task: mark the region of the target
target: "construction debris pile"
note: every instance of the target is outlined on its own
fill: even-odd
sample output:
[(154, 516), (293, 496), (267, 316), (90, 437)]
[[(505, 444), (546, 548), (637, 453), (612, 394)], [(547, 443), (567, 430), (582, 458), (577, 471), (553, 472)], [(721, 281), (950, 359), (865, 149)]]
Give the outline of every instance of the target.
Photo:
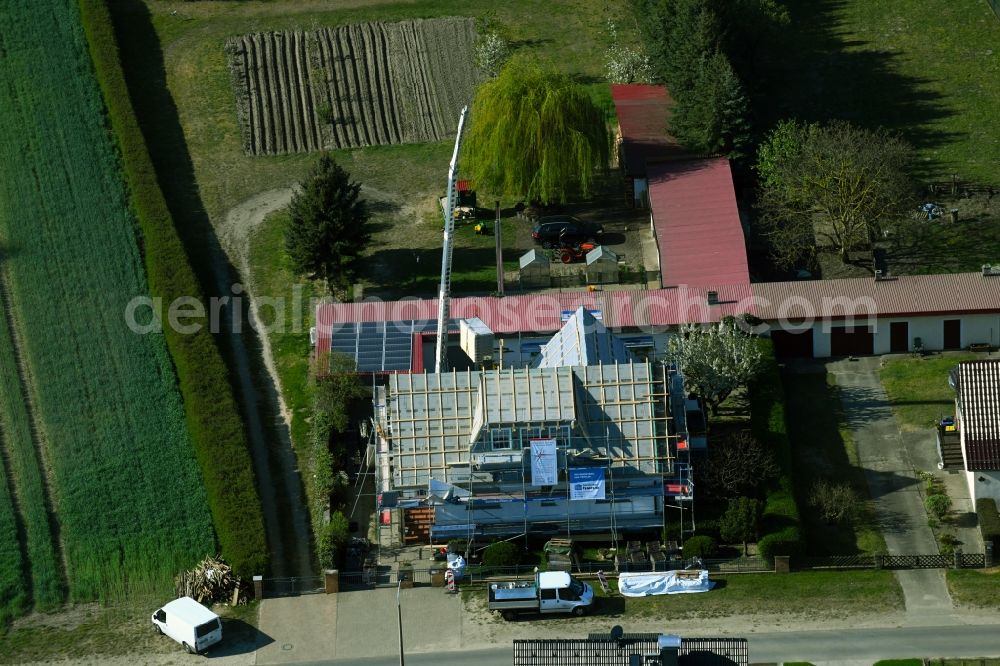
[(202, 603), (227, 603), (231, 605), (244, 604), (249, 601), (252, 592), (224, 561), (218, 558), (208, 557), (190, 570), (182, 572), (175, 577), (175, 589), (178, 597), (189, 596)]

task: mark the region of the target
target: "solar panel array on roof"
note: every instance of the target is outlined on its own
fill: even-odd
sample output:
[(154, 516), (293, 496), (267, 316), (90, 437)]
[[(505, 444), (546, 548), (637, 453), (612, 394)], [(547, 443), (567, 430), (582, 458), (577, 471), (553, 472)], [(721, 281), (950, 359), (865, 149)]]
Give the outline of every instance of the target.
[[(436, 323), (431, 320), (408, 320), (404, 321), (393, 321), (344, 323), (331, 333), (331, 352), (347, 354), (356, 360), (358, 372), (367, 373), (390, 372), (410, 372), (413, 368), (413, 353), (414, 335), (420, 333), (436, 333)], [(449, 333), (456, 332), (458, 325), (456, 320), (450, 320)]]

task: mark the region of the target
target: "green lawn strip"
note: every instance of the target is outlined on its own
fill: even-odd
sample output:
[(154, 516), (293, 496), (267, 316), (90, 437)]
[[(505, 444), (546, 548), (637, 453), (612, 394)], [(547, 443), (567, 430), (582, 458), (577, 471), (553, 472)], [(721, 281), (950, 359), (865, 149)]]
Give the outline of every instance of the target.
[(54, 541), (50, 515), (40, 460), (32, 438), (30, 416), (26, 407), (26, 399), (19, 381), (13, 346), (14, 342), (5, 317), (0, 311), (0, 446), (5, 447), (11, 475), (9, 482), (10, 491), (18, 497), (20, 516), (24, 532), (25, 548), (30, 564), (30, 582), (32, 602), (37, 610), (48, 610), (61, 604), (65, 598), (65, 582), (57, 546)]
[(980, 608), (995, 608), (1000, 607), (1000, 574), (995, 570), (982, 571), (976, 570), (948, 570), (946, 574), (948, 587), (953, 600), (957, 605)]
[(922, 659), (911, 658), (909, 659), (889, 659), (876, 661), (873, 666), (923, 666), (924, 663)]
[[(125, 655), (134, 655), (136, 664), (158, 660), (149, 655), (176, 655), (177, 660), (184, 656), (180, 645), (168, 637), (159, 635), (152, 629), (150, 614), (170, 598), (162, 596), (140, 596), (117, 603), (110, 608), (92, 604), (76, 605), (54, 614), (32, 616), (21, 621), (4, 634), (0, 644), (0, 664), (51, 663), (68, 659), (98, 661), (105, 656), (119, 659)], [(224, 645), (244, 644), (252, 652), (256, 634), (258, 603), (251, 603), (242, 607), (216, 606), (212, 609), (222, 617)]]
[(953, 415), (955, 394), (948, 383), (948, 371), (962, 361), (977, 358), (972, 354), (948, 354), (911, 358), (891, 358), (885, 360), (880, 375), (882, 383), (887, 393), (901, 429), (910, 431), (931, 429), (942, 415)]
[(703, 594), (666, 595), (625, 599), (625, 616), (671, 619), (720, 617), (745, 614), (798, 614), (818, 617), (845, 616), (854, 613), (876, 613), (903, 609), (902, 593), (891, 572), (865, 570), (848, 572), (822, 571), (795, 572), (788, 574), (751, 574), (731, 575), (711, 574), (710, 579), (718, 582), (716, 588)]
[[(191, 334), (183, 334), (166, 324), (163, 328), (183, 400), (183, 414), (203, 482), (196, 495), (206, 497), (222, 554), (240, 575), (251, 575), (266, 571), (268, 558), (262, 511), (244, 427), (227, 368), (212, 333), (204, 326)], [(104, 0), (79, 0), (90, 51), (123, 162), (132, 207), (143, 236), (145, 265), (151, 292), (163, 300), (161, 312), (178, 298), (200, 298), (204, 293), (188, 259), (190, 248), (184, 247), (161, 190), (159, 175), (155, 170), (131, 102), (111, 18)]]
[(795, 117), (812, 120), (844, 118), (860, 124), (898, 130), (916, 147), (919, 176), (934, 181), (948, 180), (952, 174), (976, 182), (1000, 184), (1000, 167), (995, 158), (1000, 146), (993, 118), (1000, 103), (1000, 65), (992, 51), (1000, 39), (1000, 24), (986, 2), (954, 2), (950, 0), (903, 0), (891, 3), (850, 0), (838, 3), (791, 2), (789, 7), (793, 24), (768, 49), (771, 57), (755, 83), (762, 88), (761, 98), (769, 101), (757, 120), (767, 127), (780, 118)]
[(794, 472), (791, 446), (787, 430), (786, 401), (772, 343), (769, 339), (763, 338), (758, 341), (764, 356), (764, 367), (748, 388), (751, 432), (772, 451), (779, 469), (779, 476), (767, 489), (760, 525), (761, 536), (758, 541), (758, 552), (765, 557), (776, 555), (801, 555), (804, 548), (799, 509), (794, 490)]
[(315, 319), (309, 303), (318, 296), (312, 281), (300, 279), (295, 275), (285, 249), (284, 234), (288, 221), (287, 212), (281, 211), (269, 216), (250, 237), (250, 276), (255, 297), (263, 297), (284, 305), (281, 309), (265, 306), (260, 308), (261, 321), (269, 330), (267, 334), (286, 406), (291, 414), (291, 433), (293, 444), (301, 454), (310, 434), (310, 422), (313, 410), (314, 388), (310, 375), (310, 353), (309, 329)]
[(149, 590), (171, 590), (174, 574), (215, 549), (204, 489), (185, 426), (183, 406), (163, 337), (137, 334), (126, 325), (125, 313), (132, 299), (149, 293), (119, 160), (91, 63), (78, 9), (74, 3), (14, 3), (0, 13), (0, 26), (6, 54), (0, 73), (0, 106), (6, 110), (0, 129), (0, 152), (19, 158), (0, 163), (0, 237), (12, 251), (4, 259), (27, 363), (30, 367), (52, 472), (71, 595), (74, 600), (114, 599)]
[[(797, 495), (802, 506), (807, 507), (814, 484), (821, 480), (849, 483), (864, 499), (870, 496), (863, 469), (859, 467), (856, 446), (849, 430), (843, 423), (838, 396), (830, 376), (822, 372), (804, 374), (786, 371), (783, 376), (787, 399), (787, 417), (796, 472), (794, 478)], [(884, 550), (886, 543), (870, 518), (863, 519), (855, 526), (832, 526), (825, 523), (814, 509), (802, 510), (803, 527), (806, 533), (807, 551), (812, 555), (867, 553)]]

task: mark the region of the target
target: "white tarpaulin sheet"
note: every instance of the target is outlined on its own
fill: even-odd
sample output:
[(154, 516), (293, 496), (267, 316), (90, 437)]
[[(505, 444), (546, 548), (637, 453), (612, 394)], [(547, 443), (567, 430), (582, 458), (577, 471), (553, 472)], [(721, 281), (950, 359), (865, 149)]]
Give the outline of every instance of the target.
[(633, 572), (620, 574), (618, 580), (619, 593), (627, 597), (641, 597), (653, 595), (707, 592), (714, 586), (714, 582), (708, 580), (708, 570), (686, 570), (675, 571), (640, 573)]
[(531, 441), (531, 485), (536, 487), (557, 485), (558, 481), (557, 456), (556, 439), (536, 439)]

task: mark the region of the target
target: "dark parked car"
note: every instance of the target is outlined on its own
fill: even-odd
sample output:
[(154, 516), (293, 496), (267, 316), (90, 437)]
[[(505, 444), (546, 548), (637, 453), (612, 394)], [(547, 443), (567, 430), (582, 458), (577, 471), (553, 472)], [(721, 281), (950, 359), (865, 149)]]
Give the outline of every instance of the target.
[(533, 228), (532, 235), (533, 239), (544, 247), (565, 247), (575, 245), (585, 241), (597, 241), (603, 232), (603, 227), (598, 224), (589, 223), (567, 215), (541, 217)]

